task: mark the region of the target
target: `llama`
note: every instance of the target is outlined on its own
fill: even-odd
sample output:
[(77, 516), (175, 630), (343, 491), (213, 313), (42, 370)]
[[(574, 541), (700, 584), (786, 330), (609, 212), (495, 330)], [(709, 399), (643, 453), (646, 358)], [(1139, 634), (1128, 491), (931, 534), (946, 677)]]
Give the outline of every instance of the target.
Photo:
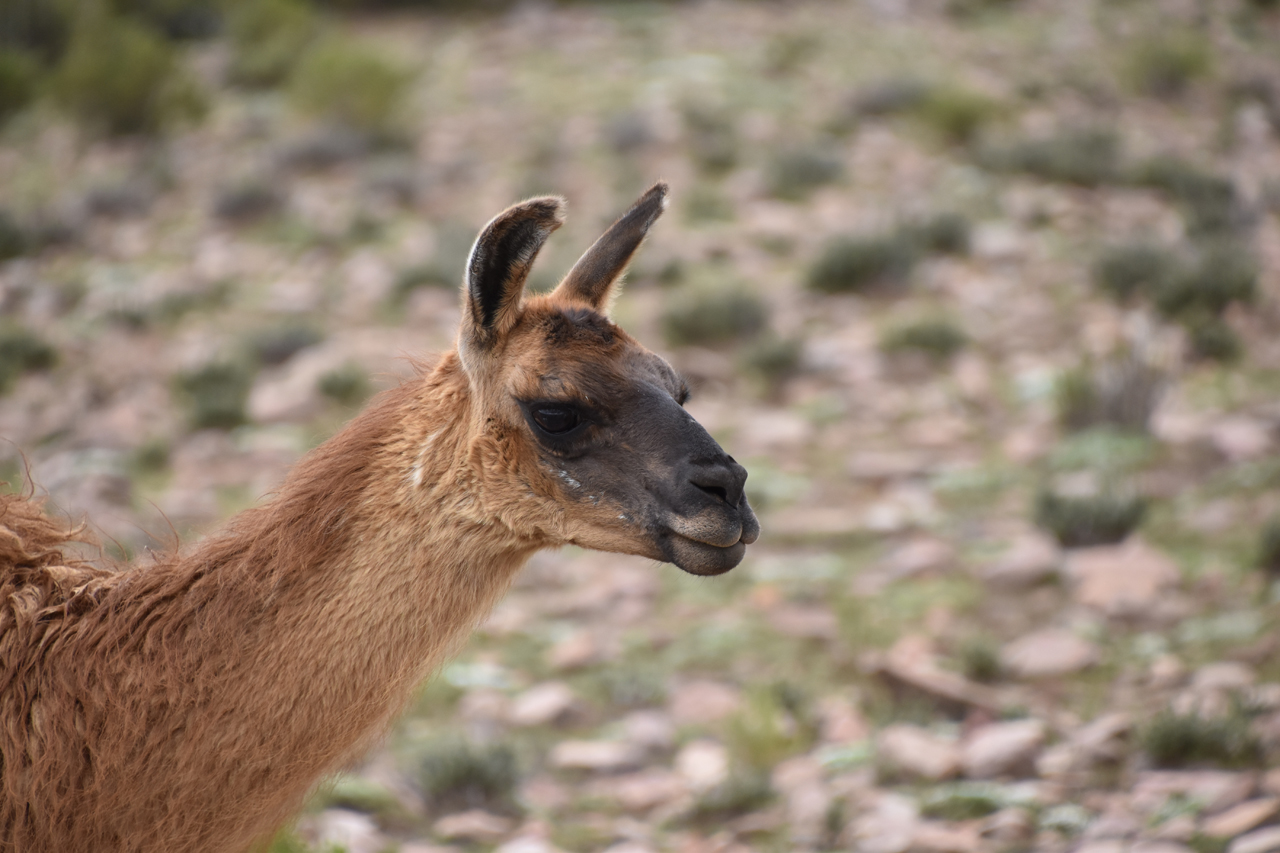
[(737, 565), (760, 529), (743, 491), (746, 473), (683, 408), (688, 389), (674, 370), (606, 318), (607, 305), (628, 262), (665, 206), (666, 185), (657, 184), (603, 234), (550, 294), (524, 297), (525, 278), (544, 241), (561, 223), (562, 200), (545, 196), (514, 205), (489, 222), (473, 245), (462, 287), (463, 315), (455, 349), (405, 383), (380, 395), (338, 434), (300, 460), (269, 502), (241, 513), (190, 550), (146, 559), (133, 566), (107, 570), (66, 556), (61, 549), (79, 533), (49, 519), (29, 496), (0, 497), (0, 851), (243, 851), (262, 844), (298, 809), (318, 779), (358, 757), (380, 736), (420, 682), (460, 645), (535, 550), (568, 544), (668, 561), (693, 574), (716, 575)]

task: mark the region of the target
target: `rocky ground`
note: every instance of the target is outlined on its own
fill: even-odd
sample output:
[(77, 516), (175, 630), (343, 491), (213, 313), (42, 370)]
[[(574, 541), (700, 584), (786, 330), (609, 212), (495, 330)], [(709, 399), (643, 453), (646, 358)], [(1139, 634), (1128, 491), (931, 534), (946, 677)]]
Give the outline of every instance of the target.
[(0, 139), (0, 193), (9, 226), (35, 237), (0, 268), (3, 479), (20, 482), (23, 463), (60, 509), (89, 516), (114, 549), (135, 553), (178, 532), (188, 540), (271, 490), (292, 462), (338, 427), (367, 395), (408, 372), (405, 356), (449, 347), (459, 315), (455, 287), (470, 238), (493, 212), (533, 192), (567, 195), (571, 218), (542, 256), (533, 286), (546, 287), (647, 184), (665, 177), (675, 200), (635, 266), (614, 316), (691, 378), (691, 410), (746, 467), (765, 533), (737, 570), (706, 580), (641, 560), (569, 550), (539, 555), (460, 656), (431, 682), (378, 751), (325, 788), (275, 851), (739, 851), (1280, 851), (1280, 535), (1280, 13), (1268, 2), (871, 2), (522, 5), (487, 17), (362, 14), (330, 25), (400, 61), (413, 80), (392, 132), (358, 133), (309, 119), (279, 92), (231, 85), (235, 46), (220, 38), (183, 47), (183, 60), (211, 94), (204, 120), (159, 138), (94, 138), (43, 107), (13, 118)]

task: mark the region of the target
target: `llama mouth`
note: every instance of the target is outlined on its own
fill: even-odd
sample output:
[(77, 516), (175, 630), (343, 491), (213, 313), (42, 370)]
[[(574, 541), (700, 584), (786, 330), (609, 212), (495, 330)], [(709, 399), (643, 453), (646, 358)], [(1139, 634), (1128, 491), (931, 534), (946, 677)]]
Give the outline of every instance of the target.
[(745, 555), (746, 543), (740, 540), (729, 546), (712, 545), (670, 531), (660, 541), (659, 546), (666, 561), (672, 563), (685, 572), (701, 576), (713, 576), (725, 573), (738, 565)]

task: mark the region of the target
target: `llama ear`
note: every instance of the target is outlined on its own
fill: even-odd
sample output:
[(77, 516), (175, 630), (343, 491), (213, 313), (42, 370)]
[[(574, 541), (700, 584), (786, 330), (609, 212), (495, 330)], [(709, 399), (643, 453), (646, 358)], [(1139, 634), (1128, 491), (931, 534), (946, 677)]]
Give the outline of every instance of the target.
[(464, 345), (485, 348), (509, 331), (517, 319), (526, 279), (536, 256), (551, 233), (563, 224), (562, 209), (564, 200), (556, 197), (538, 197), (512, 206), (491, 220), (481, 232), (471, 250), (466, 269), (463, 300), (464, 306), (461, 341)]
[(584, 253), (557, 288), (554, 295), (569, 301), (585, 303), (598, 311), (606, 307), (615, 284), (619, 280), (650, 227), (666, 207), (667, 184), (659, 182), (652, 187)]

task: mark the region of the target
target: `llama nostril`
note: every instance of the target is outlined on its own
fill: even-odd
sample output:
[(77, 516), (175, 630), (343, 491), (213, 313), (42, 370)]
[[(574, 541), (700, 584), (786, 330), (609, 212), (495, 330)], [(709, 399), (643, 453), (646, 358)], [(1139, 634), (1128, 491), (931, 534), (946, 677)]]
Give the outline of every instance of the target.
[(728, 497), (726, 489), (719, 486), (709, 486), (694, 482), (693, 484), (702, 491), (727, 503)]

